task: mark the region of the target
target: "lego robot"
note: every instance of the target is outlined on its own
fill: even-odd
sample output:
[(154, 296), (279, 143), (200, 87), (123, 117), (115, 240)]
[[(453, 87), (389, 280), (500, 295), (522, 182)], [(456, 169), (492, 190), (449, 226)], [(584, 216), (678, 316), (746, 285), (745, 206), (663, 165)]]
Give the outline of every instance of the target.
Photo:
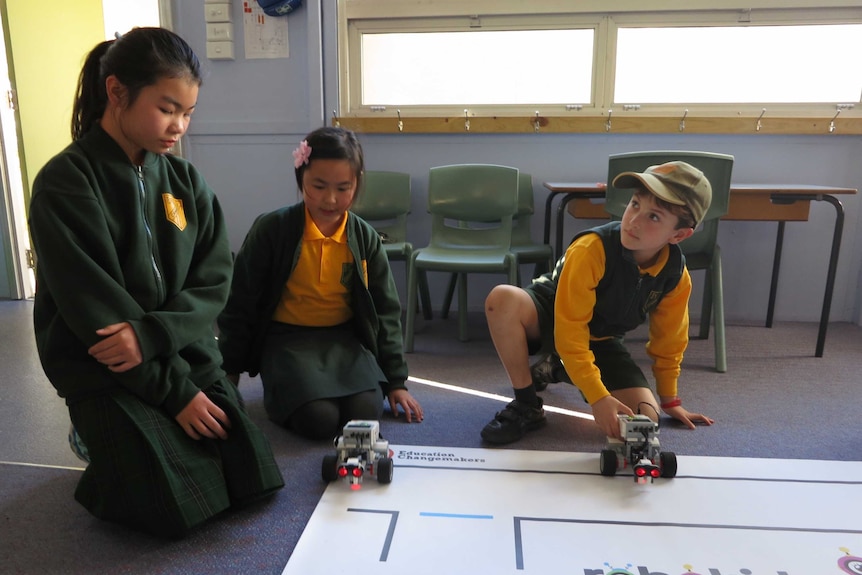
[(673, 478), (677, 474), (677, 462), (675, 453), (661, 450), (658, 437), (659, 425), (646, 416), (641, 414), (633, 416), (618, 415), (622, 440), (608, 437), (606, 448), (601, 451), (600, 471), (603, 476), (613, 476), (620, 470), (631, 464), (635, 483), (653, 482), (656, 477)]
[(376, 477), (380, 484), (390, 484), (393, 477), (393, 461), (390, 455), (388, 441), (379, 436), (379, 422), (371, 420), (351, 420), (344, 427), (341, 435), (335, 439), (334, 444), (338, 454), (324, 456), (322, 467), (322, 476), (324, 481), (331, 482), (345, 477), (351, 489), (356, 490), (360, 489), (364, 476)]

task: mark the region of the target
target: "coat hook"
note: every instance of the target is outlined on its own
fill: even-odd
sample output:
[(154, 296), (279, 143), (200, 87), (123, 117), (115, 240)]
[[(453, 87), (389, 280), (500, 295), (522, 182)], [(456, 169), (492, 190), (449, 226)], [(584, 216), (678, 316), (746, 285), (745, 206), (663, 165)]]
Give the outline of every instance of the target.
[(337, 117), (335, 109), (334, 111), (333, 109), (332, 113), (334, 125), (336, 127), (340, 127), (340, 122)]
[(535, 133), (539, 133), (540, 129), (539, 112), (540, 111), (536, 111), (535, 113), (535, 117), (534, 128)]
[(836, 112), (836, 113), (833, 117), (830, 123), (828, 130), (829, 133), (833, 133), (835, 130), (835, 120), (841, 112), (841, 111), (840, 107)]
[(608, 117), (605, 124), (606, 132), (609, 132), (611, 129), (611, 123), (612, 109), (608, 109)]
[(761, 120), (764, 115), (766, 111), (766, 108), (763, 108), (760, 115), (757, 120), (756, 125), (756, 131), (760, 131), (762, 127), (762, 123)]
[(401, 114), (400, 109), (397, 109), (398, 123), (397, 122), (398, 130), (399, 132), (403, 132), (403, 123), (401, 119)]
[(679, 125), (679, 132), (684, 132), (685, 128), (685, 120), (687, 116), (688, 112), (688, 109), (684, 109), (684, 114), (681, 119)]
[(836, 104), (836, 113), (833, 117), (830, 123), (828, 130), (829, 133), (833, 133), (836, 128), (835, 123), (834, 123), (838, 116), (843, 110), (848, 109), (852, 109), (854, 106), (854, 104)]
[(470, 132), (470, 121), (468, 117), (468, 111), (466, 108), (464, 111), (465, 119), (465, 123), (464, 127), (466, 132)]

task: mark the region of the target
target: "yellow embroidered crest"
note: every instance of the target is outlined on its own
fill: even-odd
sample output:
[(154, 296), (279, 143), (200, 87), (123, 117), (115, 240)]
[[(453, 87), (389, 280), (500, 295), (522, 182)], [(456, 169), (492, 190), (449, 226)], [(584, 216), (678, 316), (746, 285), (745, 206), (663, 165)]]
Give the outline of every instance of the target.
[(164, 193), (162, 196), (165, 209), (166, 219), (175, 225), (181, 231), (186, 228), (187, 223), (183, 208), (183, 204), (182, 200), (177, 199), (172, 195), (168, 193)]
[(657, 305), (662, 295), (662, 291), (650, 291), (642, 310), (644, 313), (648, 313), (654, 309)]

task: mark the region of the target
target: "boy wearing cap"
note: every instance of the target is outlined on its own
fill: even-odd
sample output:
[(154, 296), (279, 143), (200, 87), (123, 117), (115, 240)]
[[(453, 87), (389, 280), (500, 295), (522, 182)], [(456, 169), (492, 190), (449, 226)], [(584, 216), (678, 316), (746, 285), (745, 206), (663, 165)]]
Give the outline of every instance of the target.
[[(578, 233), (554, 270), (537, 278), (526, 288), (507, 285), (495, 286), (486, 300), (486, 316), (494, 345), (513, 386), (515, 398), (484, 427), (480, 436), (489, 443), (507, 444), (546, 424), (541, 398), (536, 395), (551, 382), (566, 380), (574, 383), (591, 406), (596, 423), (607, 436), (620, 438), (617, 414), (641, 413), (658, 421), (660, 404), (663, 411), (693, 429), (696, 422), (712, 424), (712, 419), (684, 408), (676, 390), (680, 366), (688, 341), (688, 302), (692, 284), (679, 243), (691, 236), (710, 206), (712, 188), (702, 172), (684, 162), (670, 162), (649, 168), (642, 173), (626, 172), (614, 178), (614, 187), (634, 189), (622, 219)], [(652, 369), (660, 401), (656, 400), (645, 377), (624, 346), (623, 336), (649, 318), (649, 339), (645, 347), (653, 360)], [(543, 352), (545, 357), (531, 368), (528, 355)]]

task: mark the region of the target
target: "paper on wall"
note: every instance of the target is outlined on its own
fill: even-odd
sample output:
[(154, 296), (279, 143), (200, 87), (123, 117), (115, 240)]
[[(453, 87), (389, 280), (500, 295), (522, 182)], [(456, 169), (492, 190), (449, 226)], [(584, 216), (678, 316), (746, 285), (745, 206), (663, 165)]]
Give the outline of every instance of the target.
[(286, 16), (272, 17), (265, 14), (263, 10), (255, 0), (243, 0), (243, 24), (245, 55), (245, 59), (272, 59), (289, 57), (288, 32), (288, 24)]

